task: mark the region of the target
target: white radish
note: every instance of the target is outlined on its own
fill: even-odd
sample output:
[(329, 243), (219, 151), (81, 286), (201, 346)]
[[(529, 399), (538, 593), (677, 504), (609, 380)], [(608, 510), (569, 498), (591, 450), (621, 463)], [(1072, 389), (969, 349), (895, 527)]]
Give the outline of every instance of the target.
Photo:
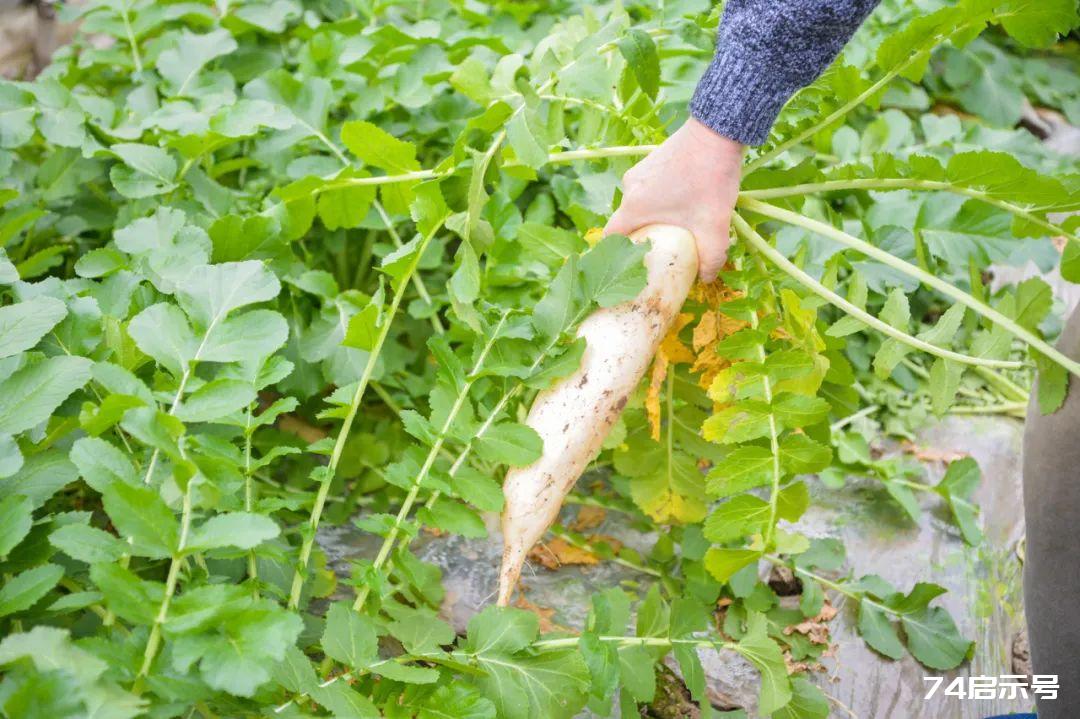
[(634, 300), (594, 312), (580, 324), (577, 335), (587, 342), (579, 369), (536, 397), (526, 421), (543, 439), (543, 455), (528, 467), (510, 469), (504, 483), (505, 506), (501, 520), (504, 546), (499, 581), (498, 605), (507, 606), (528, 552), (556, 519), (564, 499), (600, 447), (647, 368), (687, 297), (699, 267), (694, 238), (687, 230), (671, 225), (650, 225), (631, 234), (631, 241), (651, 240), (651, 247), (646, 255), (647, 285)]

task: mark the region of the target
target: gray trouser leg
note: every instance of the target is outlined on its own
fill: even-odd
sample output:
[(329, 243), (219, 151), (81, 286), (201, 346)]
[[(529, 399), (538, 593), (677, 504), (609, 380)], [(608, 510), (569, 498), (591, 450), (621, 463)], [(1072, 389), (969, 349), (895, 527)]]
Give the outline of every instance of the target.
[[(1040, 719), (1074, 719), (1080, 715), (1080, 378), (1072, 376), (1065, 405), (1052, 415), (1040, 415), (1034, 396), (1027, 412), (1023, 457), (1024, 505), (1027, 537), (1024, 582), (1026, 613), (1034, 674), (1058, 674), (1060, 687), (1057, 700), (1039, 701), (1038, 712)], [(1059, 349), (1070, 357), (1080, 358), (1080, 313), (1078, 309), (1069, 319), (1058, 344)]]

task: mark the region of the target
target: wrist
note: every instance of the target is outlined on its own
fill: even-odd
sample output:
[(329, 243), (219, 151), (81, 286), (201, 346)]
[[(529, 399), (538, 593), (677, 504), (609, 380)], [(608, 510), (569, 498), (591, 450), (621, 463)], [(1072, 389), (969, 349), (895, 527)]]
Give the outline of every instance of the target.
[(685, 132), (693, 144), (705, 152), (721, 161), (735, 162), (741, 164), (746, 145), (743, 144), (720, 133), (691, 116), (680, 130)]

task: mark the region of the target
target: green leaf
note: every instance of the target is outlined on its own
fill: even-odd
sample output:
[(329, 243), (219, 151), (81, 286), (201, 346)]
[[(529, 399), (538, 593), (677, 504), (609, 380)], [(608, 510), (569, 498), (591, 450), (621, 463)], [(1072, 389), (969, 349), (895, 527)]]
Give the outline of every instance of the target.
[(322, 638), (322, 648), (329, 657), (358, 670), (367, 669), (377, 658), (377, 637), (369, 619), (353, 610), (348, 602), (338, 602), (331, 605), (326, 616), (326, 623)]
[(486, 461), (514, 466), (526, 466), (539, 459), (543, 450), (543, 441), (534, 429), (523, 424), (504, 422), (493, 425), (475, 440), (476, 453)]
[(479, 655), (490, 653), (511, 654), (522, 650), (531, 644), (539, 632), (539, 618), (533, 613), (518, 609), (489, 606), (469, 620), (467, 631), (467, 651)]
[(72, 445), (70, 458), (87, 484), (99, 492), (104, 492), (106, 487), (115, 482), (135, 485), (138, 481), (134, 468), (125, 454), (111, 443), (99, 438), (81, 438)]
[(792, 697), (790, 702), (772, 715), (773, 719), (827, 719), (831, 710), (829, 702), (823, 691), (803, 677), (793, 677), (791, 681)]
[(707, 477), (709, 494), (721, 499), (769, 483), (773, 475), (773, 453), (765, 447), (750, 445), (737, 447), (727, 454), (711, 469)]
[(30, 608), (56, 585), (60, 580), (64, 572), (61, 566), (50, 564), (44, 564), (19, 574), (6, 581), (0, 589), (0, 617), (7, 616)]
[(251, 600), (251, 606), (236, 614), (220, 626), (218, 634), (186, 636), (173, 640), (173, 667), (184, 673), (198, 660), (202, 680), (212, 688), (228, 692), (236, 696), (251, 697), (260, 686), (270, 680), (272, 671), (284, 657), (288, 648), (293, 646), (303, 626), (300, 616), (265, 600)]
[(229, 313), (246, 306), (275, 299), (280, 290), (280, 284), (276, 276), (260, 261), (249, 260), (241, 262), (232, 262), (206, 266), (188, 275), (187, 279), (180, 284), (178, 295), (181, 305), (187, 314), (210, 333)]
[(742, 494), (725, 502), (715, 509), (707, 518), (704, 527), (704, 536), (714, 543), (725, 543), (760, 531), (768, 520), (770, 512), (770, 503), (750, 494)]
[(156, 66), (157, 72), (167, 81), (174, 96), (183, 96), (196, 85), (196, 78), (202, 69), (215, 58), (230, 54), (237, 49), (237, 42), (227, 30), (220, 29), (204, 34), (197, 34), (184, 29), (175, 39), (173, 46), (161, 52), (157, 59)]
[(74, 559), (91, 564), (117, 561), (127, 553), (128, 545), (117, 537), (102, 530), (82, 524), (70, 524), (55, 530), (49, 537), (50, 543)]
[(580, 259), (584, 297), (604, 308), (634, 299), (644, 288), (647, 277), (644, 258), (649, 249), (648, 243), (635, 244), (622, 235), (607, 235)]
[(217, 219), (209, 228), (208, 234), (213, 244), (212, 260), (216, 263), (239, 261), (255, 257), (272, 256), (280, 252), (285, 246), (279, 227), (272, 218), (262, 215), (243, 216), (231, 214)]
[(1059, 35), (1066, 35), (1080, 23), (1077, 13), (1077, 4), (1071, 0), (1009, 0), (999, 5), (998, 12), (1002, 18), (1001, 23), (1006, 32), (1020, 43), (1028, 47), (1045, 47), (1054, 43)]
[(494, 653), (480, 655), (476, 660), (487, 673), (479, 682), (481, 690), (495, 705), (499, 716), (508, 719), (530, 719), (537, 717), (556, 719), (571, 719), (585, 704), (589, 676), (586, 665), (577, 651), (552, 651), (533, 656), (525, 655), (505, 655)]
[(57, 356), (26, 365), (0, 383), (0, 434), (16, 434), (32, 428), (45, 421), (70, 395), (88, 382), (91, 376), (91, 361), (82, 357), (66, 356)]
[(759, 712), (764, 715), (771, 714), (787, 704), (792, 698), (792, 690), (783, 656), (779, 646), (766, 634), (765, 616), (752, 612), (748, 618), (748, 628), (746, 634), (736, 645), (735, 649), (756, 667), (761, 675), (761, 685), (759, 691)]
[(932, 410), (938, 415), (944, 415), (953, 404), (964, 372), (964, 365), (941, 358), (936, 358), (931, 368), (929, 383)]
[(142, 579), (130, 570), (117, 563), (93, 564), (90, 568), (90, 578), (105, 596), (105, 605), (121, 618), (134, 624), (149, 626), (155, 622), (158, 610), (165, 592), (164, 584)]
[(373, 302), (364, 306), (362, 310), (353, 315), (349, 320), (347, 329), (342, 344), (345, 346), (369, 352), (374, 349), (379, 333), (379, 320), (381, 312), (381, 307)]
[(813, 473), (821, 471), (828, 467), (832, 459), (832, 452), (830, 448), (800, 433), (793, 433), (785, 436), (781, 439), (779, 447), (779, 455), (782, 468), (786, 473), (799, 474)]
[(187, 553), (230, 547), (248, 550), (278, 536), (280, 531), (276, 523), (268, 516), (246, 512), (229, 512), (215, 515), (193, 529), (185, 549)]
[(33, 347), (66, 316), (68, 310), (62, 301), (46, 296), (40, 296), (35, 298), (0, 308), (0, 358), (9, 357)]
[(857, 628), (860, 634), (868, 645), (880, 653), (892, 659), (900, 659), (904, 653), (903, 647), (900, 642), (895, 628), (885, 613), (878, 607), (864, 598), (859, 604)]
[(659, 54), (652, 37), (642, 30), (631, 28), (618, 41), (618, 47), (628, 66), (633, 73), (640, 87), (650, 98), (655, 99), (660, 85), (660, 69)]
[(16, 547), (29, 532), (32, 525), (32, 516), (33, 506), (29, 498), (15, 493), (0, 500), (0, 558), (5, 558), (12, 549)]
[(399, 139), (370, 122), (353, 120), (342, 125), (341, 138), (348, 150), (365, 163), (384, 170), (391, 174), (399, 174), (419, 170), (420, 166), (416, 158), (416, 149), (414, 145)]
[(770, 420), (772, 416), (769, 405), (759, 400), (743, 400), (723, 408), (706, 419), (702, 427), (702, 434), (705, 439), (724, 444), (744, 443), (767, 436), (770, 432)]
[(548, 161), (548, 153), (541, 135), (532, 129), (530, 120), (539, 125), (539, 118), (533, 119), (536, 112), (526, 104), (514, 112), (506, 126), (507, 140), (513, 149), (517, 159), (529, 167), (537, 169), (543, 166)]
[(155, 146), (133, 143), (120, 143), (110, 147), (110, 151), (122, 160), (125, 165), (114, 165), (110, 172), (110, 178), (117, 191), (127, 199), (141, 199), (166, 193), (176, 188), (177, 163), (167, 151)]
[(721, 582), (726, 582), (737, 572), (751, 563), (756, 561), (763, 555), (759, 550), (716, 548), (708, 549), (704, 558), (704, 563), (711, 575)]
[(173, 513), (166, 505), (157, 492), (151, 489), (118, 482), (114, 482), (103, 489), (102, 497), (105, 510), (120, 534), (131, 540), (131, 553), (137, 556), (144, 556), (158, 559), (172, 557), (177, 547), (179, 532), (179, 525)]
[(127, 332), (138, 348), (175, 374), (180, 374), (194, 356), (198, 345), (196, 338), (183, 312), (174, 305), (163, 302), (149, 306), (133, 318), (128, 325)]
[(217, 379), (202, 386), (183, 400), (173, 414), (183, 422), (209, 422), (220, 420), (249, 406), (258, 398), (255, 389), (249, 382), (232, 379)]
[(976, 461), (969, 457), (951, 462), (944, 477), (935, 489), (948, 502), (954, 518), (966, 542), (974, 546), (982, 541), (983, 536), (978, 524), (978, 509), (970, 500), (981, 478), (981, 472)]
[(918, 613), (902, 615), (901, 620), (907, 640), (908, 649), (919, 662), (932, 669), (948, 670), (960, 665), (966, 658), (973, 643), (962, 637), (948, 612), (940, 607), (930, 607)]
[(31, 140), (35, 131), (33, 121), (37, 112), (32, 94), (24, 91), (13, 83), (2, 81), (0, 85), (0, 148), (15, 148), (25, 144)]
[(463, 504), (449, 499), (443, 499), (429, 508), (424, 507), (416, 514), (423, 524), (466, 537), (475, 538), (487, 537), (487, 531), (483, 521), (479, 515)]

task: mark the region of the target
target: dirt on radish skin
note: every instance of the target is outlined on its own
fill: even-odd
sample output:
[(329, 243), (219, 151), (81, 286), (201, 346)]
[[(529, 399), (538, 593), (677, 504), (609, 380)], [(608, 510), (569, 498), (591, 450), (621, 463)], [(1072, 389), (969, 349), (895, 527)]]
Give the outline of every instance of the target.
[(504, 549), (499, 579), (498, 605), (508, 605), (528, 552), (555, 520), (565, 497), (596, 453), (647, 369), (655, 353), (682, 306), (697, 274), (698, 264), (694, 237), (685, 229), (668, 225), (651, 225), (630, 235), (635, 243), (649, 239), (652, 247), (646, 255), (647, 284), (633, 301), (598, 310), (581, 323), (576, 336), (586, 339), (586, 348), (579, 369), (536, 397), (526, 421), (544, 440), (543, 456), (529, 466), (509, 470), (503, 488), (506, 501), (502, 517)]

